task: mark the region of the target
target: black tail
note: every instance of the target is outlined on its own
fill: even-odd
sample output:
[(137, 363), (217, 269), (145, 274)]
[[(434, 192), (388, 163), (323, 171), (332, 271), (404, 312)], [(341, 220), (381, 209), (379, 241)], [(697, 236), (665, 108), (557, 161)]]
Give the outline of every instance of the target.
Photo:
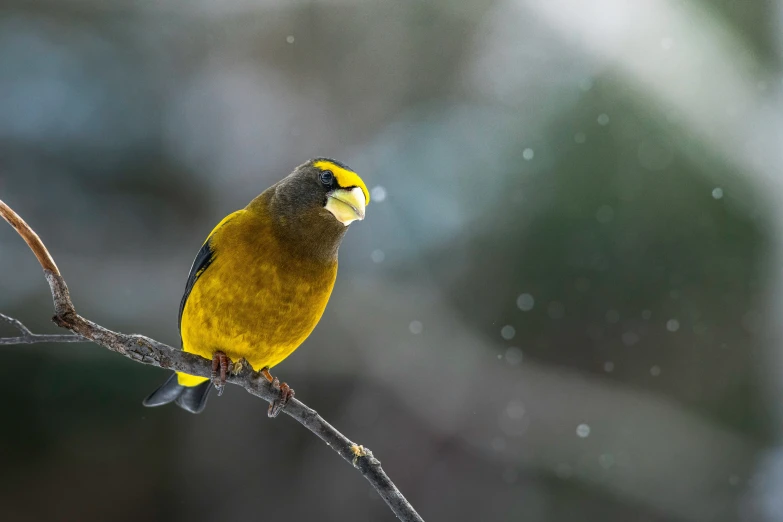
[(151, 394), (143, 401), (143, 405), (147, 407), (154, 407), (159, 406), (173, 402), (186, 411), (193, 413), (200, 413), (206, 405), (207, 399), (212, 386), (212, 381), (207, 381), (194, 387), (187, 387), (179, 384), (176, 373), (171, 375), (167, 381)]

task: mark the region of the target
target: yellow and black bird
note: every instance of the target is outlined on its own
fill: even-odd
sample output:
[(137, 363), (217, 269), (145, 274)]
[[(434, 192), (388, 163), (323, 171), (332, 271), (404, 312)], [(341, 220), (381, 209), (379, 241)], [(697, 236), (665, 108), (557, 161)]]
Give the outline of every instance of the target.
[[(370, 198), (365, 184), (359, 176), (344, 164), (328, 158), (316, 158), (299, 166), (289, 175), (260, 194), (243, 209), (228, 215), (212, 231), (199, 251), (191, 268), (179, 311), (179, 326), (183, 350), (212, 360), (212, 379), (176, 373), (144, 401), (144, 406), (158, 406), (172, 402), (192, 413), (202, 412), (213, 384), (222, 392), (229, 361), (243, 358), (257, 371), (262, 371), (267, 379), (274, 381), (268, 370), (284, 360), (307, 338), (321, 318), (331, 294), (337, 273), (338, 248), (350, 224), (363, 218)], [(270, 415), (275, 415), (294, 393), (284, 382), (281, 401), (270, 406)]]

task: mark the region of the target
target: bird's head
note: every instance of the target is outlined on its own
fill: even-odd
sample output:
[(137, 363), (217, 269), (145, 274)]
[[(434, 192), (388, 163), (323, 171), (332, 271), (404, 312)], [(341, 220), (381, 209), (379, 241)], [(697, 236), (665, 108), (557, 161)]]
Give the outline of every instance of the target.
[(328, 158), (315, 158), (299, 166), (290, 174), (265, 191), (251, 202), (245, 209), (272, 217), (274, 232), (293, 249), (323, 259), (334, 259), (340, 243), (350, 224), (355, 221), (364, 219), (366, 206), (370, 198), (366, 185), (356, 173), (344, 164)]
[(363, 220), (365, 216), (365, 207), (369, 203), (370, 197), (367, 187), (361, 178), (347, 166), (337, 161), (326, 158), (318, 158), (305, 164), (304, 168), (309, 176), (317, 181), (320, 191), (323, 196), (323, 207), (332, 214), (335, 219), (346, 226), (357, 220)]
[(368, 190), (362, 179), (346, 165), (335, 160), (326, 158), (316, 158), (299, 166), (286, 178), (278, 184), (277, 196), (285, 200), (289, 210), (299, 213), (300, 217), (310, 216), (307, 220), (315, 217), (314, 212), (329, 222), (346, 227), (355, 221), (364, 219), (366, 206), (370, 198)]

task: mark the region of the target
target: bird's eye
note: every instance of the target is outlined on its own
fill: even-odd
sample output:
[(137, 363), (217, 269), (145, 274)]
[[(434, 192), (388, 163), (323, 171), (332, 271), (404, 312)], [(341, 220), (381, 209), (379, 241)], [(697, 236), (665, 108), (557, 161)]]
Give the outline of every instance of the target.
[(334, 179), (334, 174), (329, 170), (325, 170), (320, 173), (320, 180), (323, 185), (330, 186), (332, 183)]

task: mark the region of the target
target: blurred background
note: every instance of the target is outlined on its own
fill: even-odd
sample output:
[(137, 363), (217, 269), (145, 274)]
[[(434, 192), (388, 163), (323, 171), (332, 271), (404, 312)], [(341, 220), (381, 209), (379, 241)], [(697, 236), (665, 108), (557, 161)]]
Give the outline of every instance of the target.
[[(426, 521), (783, 521), (783, 177), (783, 4), (772, 0), (496, 0), (415, 2), (254, 0), (192, 1), (1, 0), (0, 5), (0, 195), (38, 231), (61, 268), (80, 313), (114, 330), (141, 333), (178, 346), (177, 310), (191, 261), (213, 225), (310, 157), (329, 156), (348, 163), (364, 177), (373, 193), (366, 220), (352, 227), (341, 250), (340, 275), (324, 319), (304, 346), (275, 370), (302, 399), (353, 440), (370, 448)], [(144, 409), (140, 401), (168, 375), (87, 344), (3, 347), (0, 512), (4, 521), (154, 521), (291, 520), (391, 521), (395, 518), (365, 480), (318, 439), (286, 416), (268, 420), (265, 403), (232, 386), (196, 417), (173, 407)], [(0, 312), (17, 317), (37, 332), (54, 332), (50, 294), (34, 257), (10, 227), (0, 228)]]

